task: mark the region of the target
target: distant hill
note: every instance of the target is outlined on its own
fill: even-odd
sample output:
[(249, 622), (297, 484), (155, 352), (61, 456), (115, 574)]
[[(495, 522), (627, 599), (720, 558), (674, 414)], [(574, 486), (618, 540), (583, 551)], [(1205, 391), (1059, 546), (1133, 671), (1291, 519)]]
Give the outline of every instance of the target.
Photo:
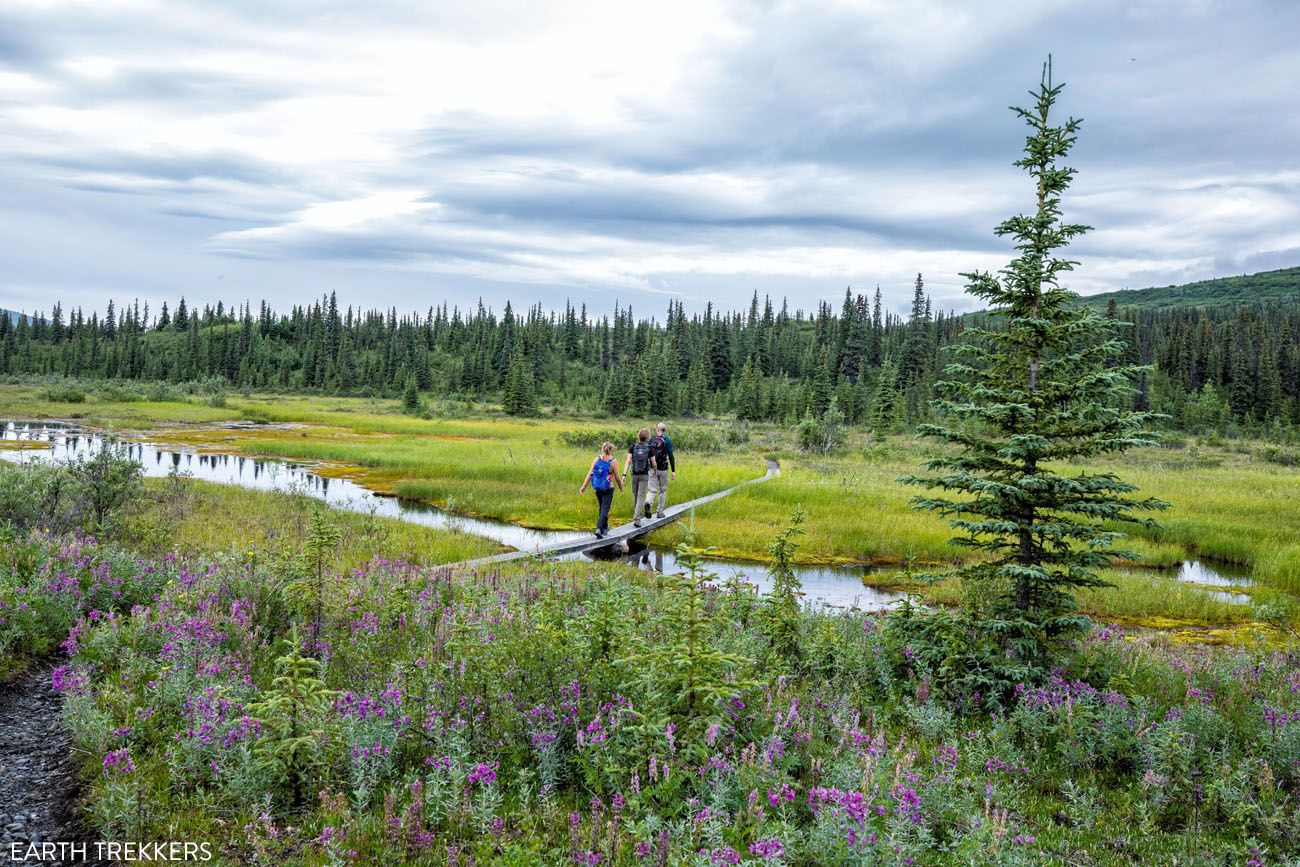
[(16, 312), (0, 308), (0, 316), (8, 316), (13, 323), (17, 323), (20, 314)]
[(1178, 307), (1211, 308), (1256, 302), (1283, 302), (1300, 303), (1300, 267), (1284, 269), (1196, 282), (1180, 285), (1116, 291), (1087, 296), (1082, 299), (1085, 305), (1101, 310), (1113, 297), (1118, 307), (1154, 310)]

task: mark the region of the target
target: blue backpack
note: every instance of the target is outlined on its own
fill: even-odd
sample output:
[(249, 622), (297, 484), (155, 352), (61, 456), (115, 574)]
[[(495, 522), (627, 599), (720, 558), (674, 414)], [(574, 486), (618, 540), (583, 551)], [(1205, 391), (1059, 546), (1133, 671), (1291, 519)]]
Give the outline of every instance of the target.
[(608, 460), (597, 459), (593, 466), (591, 474), (591, 482), (593, 490), (598, 491), (608, 491), (611, 487), (611, 477), (612, 461)]

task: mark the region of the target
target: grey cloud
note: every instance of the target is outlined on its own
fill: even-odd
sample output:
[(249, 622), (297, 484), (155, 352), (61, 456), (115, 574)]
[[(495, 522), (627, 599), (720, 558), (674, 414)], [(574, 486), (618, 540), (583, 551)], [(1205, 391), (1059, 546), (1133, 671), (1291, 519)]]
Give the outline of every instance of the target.
[(31, 37), (17, 17), (0, 12), (0, 66), (7, 66), (11, 68), (28, 69), (39, 66), (45, 62), (48, 55), (39, 41)]
[(43, 167), (75, 172), (122, 176), (184, 184), (205, 178), (240, 182), (252, 185), (270, 185), (293, 182), (292, 176), (266, 162), (248, 158), (237, 154), (214, 152), (204, 154), (158, 153), (149, 154), (127, 153), (105, 150), (88, 150), (74, 155), (63, 154), (29, 158), (26, 162)]
[[(1106, 2), (951, 4), (947, 12), (968, 19), (960, 31), (916, 15), (797, 4), (748, 4), (733, 10), (743, 37), (703, 50), (669, 110), (635, 93), (623, 94), (624, 123), (591, 129), (559, 117), (440, 112), (433, 121), (389, 142), (392, 156), (314, 171), (248, 153), (126, 150), (110, 139), (0, 158), (0, 174), (33, 177), (29, 198), (0, 194), (9, 215), (43, 212), (52, 228), (72, 209), (90, 248), (106, 237), (121, 245), (120, 262), (108, 269), (51, 267), (61, 285), (180, 285), (193, 272), (235, 265), (248, 286), (290, 302), (345, 262), (350, 280), (374, 298), (432, 284), (466, 295), (513, 291), (517, 302), (592, 290), (582, 275), (558, 273), (529, 284), (483, 276), (406, 276), (400, 269), (426, 262), (509, 266), (565, 238), (688, 252), (703, 249), (736, 253), (831, 246), (908, 251), (915, 264), (889, 264), (887, 297), (906, 298), (905, 271), (922, 270), (945, 307), (962, 301), (953, 263), (969, 257), (971, 268), (1008, 248), (991, 231), (1014, 207), (1028, 207), (1029, 182), (1010, 167), (1025, 132), (1004, 106), (1021, 101), (1048, 49), (1068, 86), (1062, 107), (1086, 120), (1074, 162), (1081, 171), (1068, 207), (1100, 230), (1079, 243), (1079, 286), (1098, 290), (1295, 264), (1300, 254), (1286, 239), (1287, 214), (1208, 225), (1195, 211), (1243, 192), (1278, 199), (1299, 194), (1294, 182), (1267, 179), (1292, 167), (1300, 142), (1299, 58), (1290, 44), (1300, 27), (1300, 6), (1261, 2), (1234, 5)], [(530, 6), (432, 5), (408, 0), (379, 9), (320, 0), (176, 6), (154, 19), (90, 9), (78, 18), (60, 12), (0, 13), (0, 65), (29, 72), (52, 86), (56, 95), (31, 97), (70, 110), (130, 111), (140, 102), (211, 120), (267, 108), (283, 97), (321, 95), (304, 84), (272, 80), (255, 68), (197, 72), (141, 63), (94, 80), (70, 74), (60, 62), (99, 51), (148, 61), (155, 45), (201, 53), (229, 47), (278, 57), (281, 42), (300, 53), (316, 33), (331, 39), (320, 63), (351, 34), (459, 33), (467, 44), (493, 44), (526, 31)], [(846, 283), (874, 286), (872, 273), (808, 279), (772, 274), (678, 274), (650, 271), (641, 275), (651, 289), (744, 302), (752, 289), (770, 285), (792, 295), (834, 297)], [(295, 213), (308, 203), (364, 197), (366, 187), (424, 190), (441, 214), (333, 229), (294, 227)], [(763, 193), (738, 201), (705, 177), (711, 173), (760, 187)], [(269, 238), (216, 236), (237, 227), (287, 227)], [(502, 230), (453, 243), (449, 228)], [(35, 250), (21, 267), (29, 283), (42, 279)], [(935, 176), (945, 173), (953, 187), (935, 191)], [(871, 179), (888, 175), (895, 181), (877, 192)], [(6, 136), (22, 130), (1, 118)]]
[(1251, 273), (1293, 267), (1300, 261), (1300, 246), (1285, 249), (1264, 251), (1240, 257), (1217, 260), (1215, 264), (1215, 271), (1221, 274)]
[(833, 240), (853, 242), (853, 236), (866, 236), (879, 241), (902, 242), (930, 247), (987, 246), (989, 232), (971, 232), (967, 226), (937, 217), (920, 225), (916, 220), (890, 219), (883, 208), (870, 217), (849, 211), (797, 209), (774, 203), (756, 213), (743, 214), (703, 195), (695, 197), (668, 192), (582, 186), (562, 192), (521, 184), (509, 193), (486, 193), (472, 189), (443, 191), (435, 198), (452, 206), (463, 219), (496, 218), (555, 227), (566, 226), (622, 237), (691, 243), (703, 229), (742, 236), (747, 230), (787, 230), (812, 242)]
[(118, 102), (150, 102), (186, 104), (190, 109), (201, 108), (206, 111), (242, 108), (287, 97), (292, 93), (285, 88), (248, 75), (236, 74), (219, 74), (189, 70), (124, 70), (100, 80), (74, 83), (69, 75), (59, 79), (72, 90), (69, 104), (73, 106), (103, 105)]

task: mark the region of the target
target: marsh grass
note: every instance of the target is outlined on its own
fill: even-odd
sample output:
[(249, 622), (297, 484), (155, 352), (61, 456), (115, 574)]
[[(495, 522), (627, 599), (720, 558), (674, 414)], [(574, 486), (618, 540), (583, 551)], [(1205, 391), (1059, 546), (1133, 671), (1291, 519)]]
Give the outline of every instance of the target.
[[(124, 541), (145, 552), (155, 554), (175, 549), (183, 553), (207, 556), (232, 551), (267, 554), (285, 550), (299, 550), (306, 542), (312, 513), (324, 506), (307, 495), (255, 490), (195, 480), (147, 479), (147, 496), (125, 526)], [(346, 571), (379, 556), (430, 566), (499, 553), (503, 548), (494, 541), (466, 533), (423, 527), (397, 519), (327, 509), (330, 520), (342, 534), (332, 565)]]
[[(1252, 606), (1226, 601), (1196, 586), (1180, 582), (1169, 574), (1147, 569), (1109, 569), (1100, 571), (1099, 576), (1113, 586), (1081, 590), (1076, 594), (1081, 612), (1101, 621), (1121, 621), (1160, 626), (1168, 623), (1155, 622), (1156, 617), (1181, 624), (1216, 625), (1249, 622), (1253, 617)], [(900, 581), (899, 573), (869, 574), (863, 581), (872, 585), (898, 587), (922, 595), (931, 601), (952, 606), (964, 605), (969, 589), (957, 578), (931, 583)]]

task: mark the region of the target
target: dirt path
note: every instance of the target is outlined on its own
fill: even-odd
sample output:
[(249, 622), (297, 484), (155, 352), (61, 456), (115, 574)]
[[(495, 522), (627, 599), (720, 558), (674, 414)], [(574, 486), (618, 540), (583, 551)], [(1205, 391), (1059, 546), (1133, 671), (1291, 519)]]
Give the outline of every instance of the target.
[(0, 864), (84, 865), (101, 863), (93, 859), (94, 845), (86, 847), (91, 858), (84, 860), (24, 859), (28, 845), (46, 842), (83, 842), (87, 839), (76, 818), (76, 803), (79, 787), (70, 750), (70, 739), (60, 722), (61, 696), (50, 689), (50, 664), (35, 665), (11, 682), (0, 686)]

